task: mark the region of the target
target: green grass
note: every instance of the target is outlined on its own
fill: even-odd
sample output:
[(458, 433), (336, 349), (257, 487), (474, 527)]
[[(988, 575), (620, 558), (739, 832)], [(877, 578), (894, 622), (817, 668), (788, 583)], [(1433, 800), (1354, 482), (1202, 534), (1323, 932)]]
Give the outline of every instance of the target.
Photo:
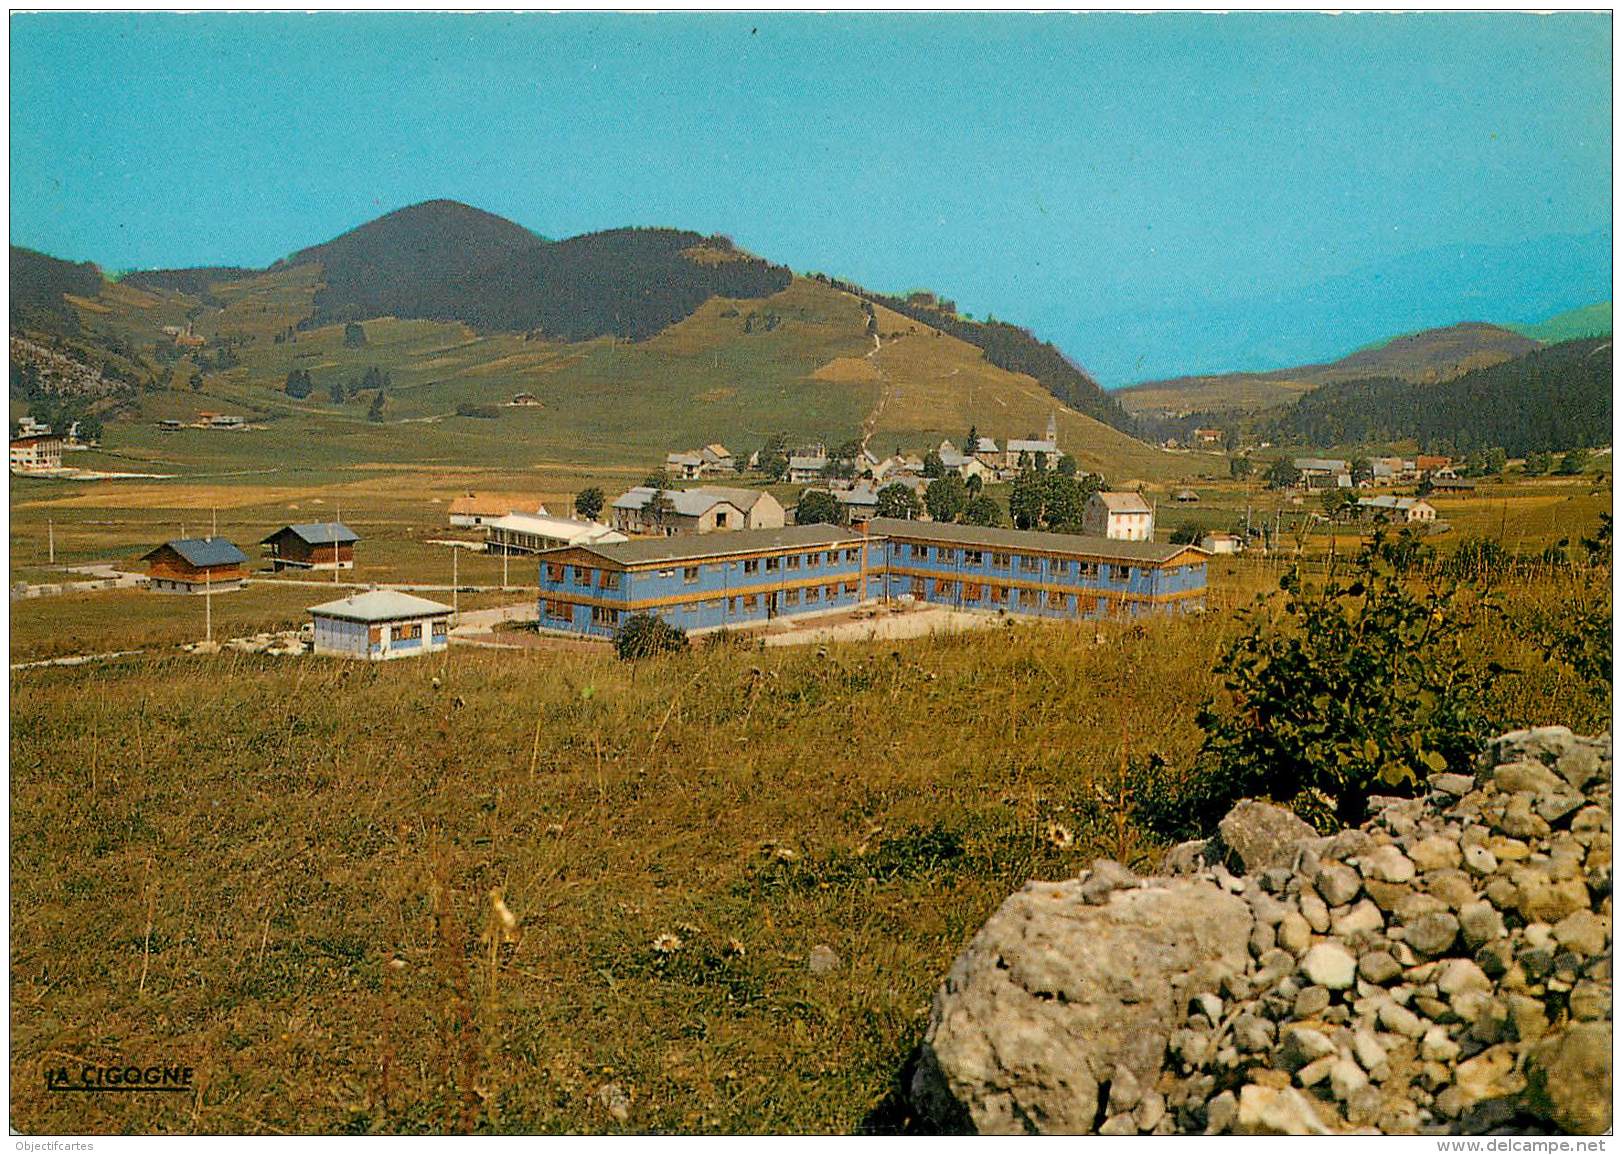
[(1548, 344), (1591, 336), (1609, 335), (1612, 331), (1612, 303), (1608, 301), (1593, 304), (1559, 314), (1536, 324), (1507, 326), (1525, 336)]

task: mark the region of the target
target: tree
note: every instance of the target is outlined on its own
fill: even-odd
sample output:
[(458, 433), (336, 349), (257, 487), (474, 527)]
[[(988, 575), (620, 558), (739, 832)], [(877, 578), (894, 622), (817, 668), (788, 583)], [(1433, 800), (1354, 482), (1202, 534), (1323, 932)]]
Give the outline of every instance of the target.
[(965, 524), (984, 527), (997, 527), (1004, 523), (1004, 515), (1000, 506), (992, 497), (982, 494), (970, 499), (964, 508), (962, 519)]
[(966, 456), (974, 456), (978, 450), (979, 438), (976, 424), (971, 423), (965, 443), (965, 447), (963, 451)]
[(345, 400), (345, 393), (343, 383), (335, 377), (329, 384), (328, 388), (330, 401), (334, 404), (342, 404)]
[(1171, 534), (1169, 539), (1171, 544), (1194, 544), (1199, 541), (1201, 534), (1200, 528), (1195, 523), (1188, 523), (1174, 530)]
[(1078, 471), (1078, 466), (1074, 457), (1068, 454), (1059, 457), (1056, 469), (1059, 475), (1066, 478), (1074, 478)]
[(1590, 451), (1583, 447), (1574, 447), (1564, 454), (1556, 471), (1558, 476), (1574, 476), (1582, 474), (1588, 468), (1590, 457)]
[(898, 482), (894, 482), (881, 487), (876, 494), (875, 515), (880, 517), (905, 519), (909, 520), (917, 518), (923, 509), (923, 502), (911, 488)]
[(345, 325), (343, 343), (345, 347), (352, 348), (364, 347), (367, 343), (364, 328), (360, 323), (350, 322)]
[(1234, 456), (1229, 459), (1229, 469), (1230, 477), (1235, 480), (1244, 480), (1251, 476), (1254, 466), (1250, 458), (1242, 456)]
[(294, 369), (289, 371), (285, 383), (284, 388), (287, 395), (295, 399), (303, 399), (309, 396), (313, 389), (313, 382), (307, 369)]
[(795, 512), (795, 522), (799, 525), (824, 524), (838, 525), (842, 523), (841, 507), (831, 492), (823, 490), (807, 490), (802, 495)]
[(194, 369), (189, 380), (189, 386), (193, 392), (200, 392), (204, 384), (204, 379), (201, 372)]
[(1300, 483), (1302, 476), (1301, 472), (1289, 459), (1280, 459), (1269, 468), (1265, 476), (1267, 482), (1270, 487), (1277, 489), (1286, 489), (1294, 487)]
[(664, 653), (681, 652), (688, 648), (688, 639), (685, 631), (650, 613), (639, 613), (626, 618), (614, 635), (615, 652), (620, 660), (630, 661), (653, 657)]
[(1484, 473), (1501, 476), (1505, 471), (1507, 466), (1507, 453), (1502, 446), (1493, 446), (1486, 450), (1484, 456)]
[(932, 519), (938, 522), (953, 522), (963, 513), (968, 501), (967, 488), (961, 476), (954, 472), (933, 480), (925, 490), (924, 502)]
[(1349, 471), (1352, 483), (1356, 487), (1372, 480), (1374, 475), (1373, 466), (1367, 458), (1359, 457), (1350, 462)]
[(588, 520), (595, 520), (603, 510), (605, 503), (605, 496), (602, 488), (593, 486), (581, 491), (574, 499), (574, 509), (577, 515)]
[(385, 402), (385, 397), (383, 392), (380, 388), (374, 395), (366, 416), (369, 421), (381, 423), (384, 419), (383, 414)]
[(923, 460), (923, 476), (927, 478), (936, 479), (943, 477), (946, 471), (939, 453), (932, 448), (926, 454)]
[(967, 477), (965, 483), (968, 495), (972, 498), (980, 495), (984, 487), (984, 480), (983, 475), (978, 472)]
[(774, 481), (781, 480), (789, 469), (789, 456), (787, 452), (787, 433), (780, 432), (773, 435), (760, 450), (757, 460), (758, 468), (768, 478)]
[(668, 485), (670, 478), (665, 470), (661, 469), (652, 472), (644, 477), (640, 484), (644, 487), (652, 488), (657, 491), (661, 491)]
[(1538, 450), (1527, 454), (1523, 463), (1523, 473), (1527, 476), (1540, 476), (1548, 473), (1553, 465), (1551, 454)]
[(654, 525), (662, 532), (665, 526), (667, 518), (675, 512), (675, 503), (669, 493), (661, 485), (654, 487), (655, 491), (651, 496), (648, 505)]
[(99, 442), (103, 436), (104, 430), (103, 422), (98, 417), (87, 415), (78, 419), (79, 429), (79, 441), (84, 442)]

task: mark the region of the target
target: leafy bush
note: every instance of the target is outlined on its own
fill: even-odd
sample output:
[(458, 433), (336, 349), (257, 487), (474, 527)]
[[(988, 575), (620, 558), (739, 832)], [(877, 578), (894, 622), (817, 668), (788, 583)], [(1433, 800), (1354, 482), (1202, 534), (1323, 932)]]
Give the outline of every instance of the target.
[(655, 656), (662, 653), (683, 651), (689, 646), (686, 632), (653, 614), (639, 613), (626, 619), (615, 633), (614, 641), (617, 657), (627, 661)]
[(1370, 792), (1411, 791), (1424, 774), (1467, 763), (1485, 736), (1481, 677), (1461, 660), (1460, 638), (1468, 628), (1464, 606), (1453, 588), (1417, 588), (1398, 576), (1382, 555), (1383, 534), (1361, 551), (1350, 581), (1331, 574), (1320, 588), (1308, 588), (1295, 573), (1282, 578), (1284, 621), (1274, 623), (1260, 605), (1245, 614), (1250, 628), (1227, 647), (1214, 666), (1232, 697), (1232, 709), (1220, 712), (1208, 701), (1196, 718), (1204, 732), (1200, 809), (1209, 823), (1240, 797), (1262, 795), (1289, 804), (1309, 790), (1328, 798), (1341, 822), (1360, 821)]

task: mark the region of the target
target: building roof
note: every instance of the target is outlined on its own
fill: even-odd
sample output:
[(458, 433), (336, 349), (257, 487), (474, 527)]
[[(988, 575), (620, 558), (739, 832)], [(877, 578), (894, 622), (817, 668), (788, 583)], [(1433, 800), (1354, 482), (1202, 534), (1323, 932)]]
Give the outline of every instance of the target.
[(142, 560), (149, 560), (165, 549), (169, 549), (180, 555), (188, 564), (198, 568), (212, 567), (244, 563), (248, 560), (245, 554), (227, 539), (215, 537), (171, 540), (145, 554)]
[(702, 457), (696, 452), (672, 452), (666, 454), (666, 463), (676, 465), (688, 465), (697, 466), (702, 464)]
[(1359, 506), (1383, 509), (1407, 510), (1417, 505), (1429, 505), (1421, 499), (1410, 497), (1399, 497), (1391, 495), (1382, 495), (1370, 498), (1361, 498), (1357, 501)]
[(938, 455), (944, 468), (951, 469), (961, 469), (971, 461), (978, 460), (972, 457), (953, 451), (942, 450)]
[(486, 529), (500, 529), (562, 539), (571, 542), (586, 541), (621, 542), (628, 540), (625, 535), (599, 522), (578, 520), (547, 515), (511, 513), (485, 523)]
[[(627, 566), (688, 562), (719, 556), (854, 544), (863, 540), (862, 535), (840, 527), (828, 525), (807, 525), (778, 528), (742, 530), (725, 533), (640, 539), (612, 544), (584, 544), (566, 548), (583, 549), (608, 561)], [(556, 551), (543, 551), (541, 557)]]
[(1055, 442), (1047, 440), (1017, 439), (1010, 439), (1007, 443), (1007, 452), (1013, 453), (1026, 452), (1034, 454), (1039, 452), (1050, 455), (1058, 454), (1058, 449)]
[(17, 437), (10, 440), (10, 445), (14, 447), (28, 447), (43, 443), (47, 443), (62, 440), (59, 436), (48, 433), (44, 434)]
[(864, 485), (856, 485), (847, 490), (838, 491), (834, 493), (835, 499), (844, 505), (861, 506), (876, 506), (877, 500), (877, 492), (872, 486)]
[(764, 496), (768, 496), (765, 491), (723, 486), (707, 486), (702, 488), (704, 492), (718, 496), (734, 505), (747, 514)]
[(790, 469), (815, 470), (823, 470), (828, 464), (828, 459), (824, 457), (800, 456), (791, 456), (789, 464)]
[(286, 533), (290, 532), (309, 545), (326, 545), (355, 543), (360, 540), (354, 532), (340, 522), (328, 522), (324, 523), (307, 523), (287, 525), (262, 539), (260, 544), (266, 544)]
[(988, 548), (1043, 552), (1132, 561), (1164, 562), (1190, 549), (1200, 552), (1196, 546), (1127, 541), (1094, 536), (981, 527), (935, 522), (923, 522), (886, 518), (874, 518), (867, 523), (872, 534), (914, 540), (942, 541)]
[(449, 514), (496, 517), (528, 507), (535, 512), (545, 513), (544, 505), (533, 497), (493, 494), (480, 495), (469, 493), (453, 499), (448, 510)]
[(1345, 460), (1341, 459), (1295, 458), (1292, 463), (1297, 470), (1304, 471), (1335, 473), (1340, 473), (1348, 470), (1348, 464)]
[(1149, 514), (1153, 512), (1151, 507), (1140, 493), (1129, 491), (1098, 491), (1092, 496), (1100, 501), (1111, 514)]
[(701, 453), (706, 451), (718, 458), (728, 458), (734, 455), (721, 443), (710, 443), (702, 448)]
[(310, 607), (308, 612), (315, 616), (370, 623), (391, 621), (437, 614), (451, 614), (452, 607), (395, 590), (374, 590)]
[(990, 437), (981, 436), (977, 438), (977, 443), (974, 448), (974, 452), (979, 452), (994, 453), (998, 452), (998, 447), (994, 439)]
[[(732, 495), (753, 491), (725, 490), (714, 487), (697, 487), (689, 489), (668, 489), (663, 491), (670, 500), (677, 516), (700, 517), (716, 505), (722, 503), (732, 504), (743, 512), (755, 504), (752, 499), (747, 506), (740, 507)], [(637, 486), (628, 490), (613, 502), (613, 508), (639, 511), (647, 508), (657, 490), (649, 486)]]

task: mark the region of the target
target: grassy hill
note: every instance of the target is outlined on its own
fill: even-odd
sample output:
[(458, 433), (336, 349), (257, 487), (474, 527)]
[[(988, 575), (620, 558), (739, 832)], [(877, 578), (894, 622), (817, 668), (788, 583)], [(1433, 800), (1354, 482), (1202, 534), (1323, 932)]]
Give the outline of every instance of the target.
[(1562, 341), (1595, 336), (1609, 336), (1612, 332), (1612, 303), (1604, 301), (1562, 313), (1535, 324), (1510, 326), (1517, 332), (1531, 339), (1550, 344)]
[(1480, 323), (1465, 323), (1401, 336), (1354, 352), (1334, 362), (1260, 373), (1236, 373), (1147, 382), (1120, 389), (1114, 394), (1130, 413), (1198, 412), (1215, 414), (1258, 411), (1291, 402), (1319, 386), (1341, 381), (1383, 377), (1425, 384), (1449, 380), (1469, 371), (1509, 360), (1538, 347), (1538, 341), (1504, 327)]

